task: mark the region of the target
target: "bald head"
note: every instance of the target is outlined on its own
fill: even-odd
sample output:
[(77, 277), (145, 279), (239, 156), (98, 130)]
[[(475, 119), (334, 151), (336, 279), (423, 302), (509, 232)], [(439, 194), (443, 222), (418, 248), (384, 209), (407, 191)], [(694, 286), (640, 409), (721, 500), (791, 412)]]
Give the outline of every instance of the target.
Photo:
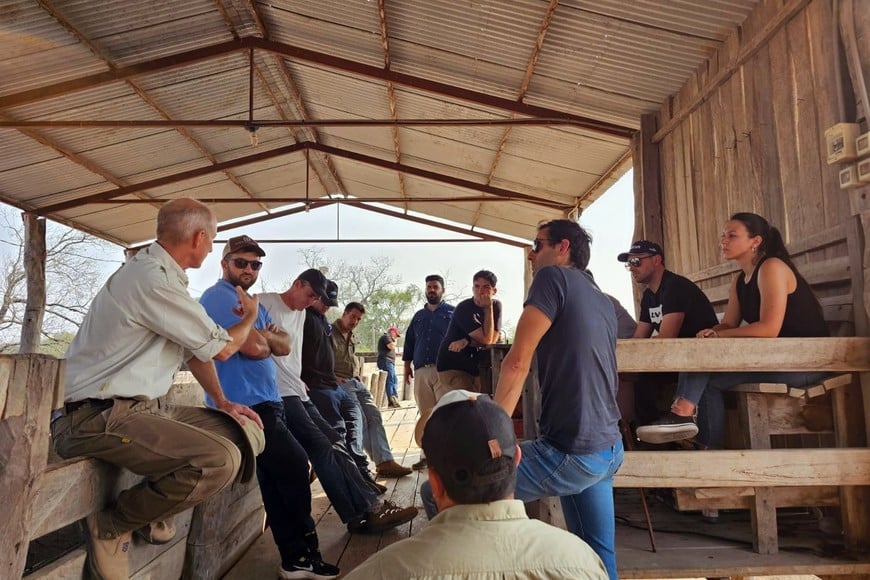
[(192, 198), (178, 198), (166, 203), (160, 208), (157, 218), (157, 239), (164, 245), (175, 246), (190, 241), (191, 237), (200, 232), (205, 232), (212, 238), (216, 233), (216, 218), (210, 209), (202, 203)]

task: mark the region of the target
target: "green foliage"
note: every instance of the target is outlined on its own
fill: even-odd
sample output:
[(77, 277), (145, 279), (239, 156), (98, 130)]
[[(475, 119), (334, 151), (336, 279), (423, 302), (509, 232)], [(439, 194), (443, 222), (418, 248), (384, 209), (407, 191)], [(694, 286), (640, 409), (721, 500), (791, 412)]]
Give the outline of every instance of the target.
[[(380, 337), (392, 325), (397, 326), (403, 335), (414, 313), (420, 306), (425, 299), (420, 288), (410, 283), (405, 289), (385, 288), (380, 288), (373, 292), (364, 303), (367, 313), (355, 331), (355, 335), (359, 343), (359, 351), (375, 351)], [(336, 317), (343, 313), (343, 303), (341, 308), (336, 309)], [(398, 344), (402, 344), (401, 337)]]

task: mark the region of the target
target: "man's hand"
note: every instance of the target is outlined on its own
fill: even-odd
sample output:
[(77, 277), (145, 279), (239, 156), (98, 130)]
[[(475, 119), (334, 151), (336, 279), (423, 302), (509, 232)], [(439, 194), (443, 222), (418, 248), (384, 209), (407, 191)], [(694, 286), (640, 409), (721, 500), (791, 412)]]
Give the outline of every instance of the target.
[(410, 364), (406, 364), (404, 368), (404, 379), (405, 385), (410, 385), (412, 380), (414, 376), (414, 372), (413, 368)]
[(451, 352), (459, 352), (466, 348), (470, 343), (467, 339), (463, 338), (451, 342), (448, 346), (448, 350)]
[(258, 310), (258, 298), (256, 295), (252, 296), (248, 295), (246, 291), (239, 286), (236, 286), (236, 290), (238, 297), (238, 305), (232, 309), (233, 313), (244, 319), (255, 320)]
[(487, 294), (475, 294), (473, 297), (473, 301), (476, 306), (483, 308), (487, 308), (491, 306), (493, 302), (495, 291)]
[(235, 419), (239, 422), (240, 425), (245, 425), (245, 421), (244, 417), (247, 417), (254, 421), (262, 430), (263, 427), (262, 421), (257, 413), (248, 407), (247, 406), (232, 402), (226, 399), (224, 399), (218, 406), (219, 409), (230, 414)]

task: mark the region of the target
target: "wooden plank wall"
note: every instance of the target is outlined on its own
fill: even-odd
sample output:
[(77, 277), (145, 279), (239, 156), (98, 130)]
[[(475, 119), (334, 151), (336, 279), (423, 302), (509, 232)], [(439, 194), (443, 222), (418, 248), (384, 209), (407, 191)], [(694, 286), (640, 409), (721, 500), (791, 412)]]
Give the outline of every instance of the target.
[[(787, 244), (840, 225), (851, 217), (849, 195), (839, 190), (836, 167), (829, 167), (824, 160), (824, 130), (838, 121), (833, 63), (835, 53), (832, 35), (832, 3), (828, 0), (813, 0), (786, 23), (682, 122), (660, 140), (664, 245), (670, 269), (684, 273), (696, 272), (721, 263), (717, 240), (724, 222), (735, 211), (753, 211), (763, 215), (782, 232)], [(731, 66), (746, 43), (756, 38), (791, 2), (763, 0), (738, 31), (726, 38), (719, 52), (689, 79), (670, 105), (661, 109), (659, 123), (660, 128), (694, 99), (720, 71)], [(846, 240), (800, 258), (801, 265), (848, 254)]]

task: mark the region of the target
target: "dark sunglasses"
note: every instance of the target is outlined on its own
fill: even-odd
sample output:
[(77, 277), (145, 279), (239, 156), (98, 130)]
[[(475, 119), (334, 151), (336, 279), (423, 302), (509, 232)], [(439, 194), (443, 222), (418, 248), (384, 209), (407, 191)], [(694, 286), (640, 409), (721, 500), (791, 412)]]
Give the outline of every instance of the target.
[(552, 244), (554, 240), (548, 239), (541, 239), (535, 238), (532, 243), (532, 252), (538, 253), (541, 249), (544, 242)]
[(241, 270), (245, 269), (250, 264), (252, 271), (257, 271), (262, 267), (263, 263), (258, 260), (249, 260), (242, 258), (236, 257), (231, 260), (235, 267)]
[(637, 257), (627, 258), (625, 265), (626, 268), (633, 267), (639, 267), (643, 259), (651, 258), (653, 256), (649, 256)]

